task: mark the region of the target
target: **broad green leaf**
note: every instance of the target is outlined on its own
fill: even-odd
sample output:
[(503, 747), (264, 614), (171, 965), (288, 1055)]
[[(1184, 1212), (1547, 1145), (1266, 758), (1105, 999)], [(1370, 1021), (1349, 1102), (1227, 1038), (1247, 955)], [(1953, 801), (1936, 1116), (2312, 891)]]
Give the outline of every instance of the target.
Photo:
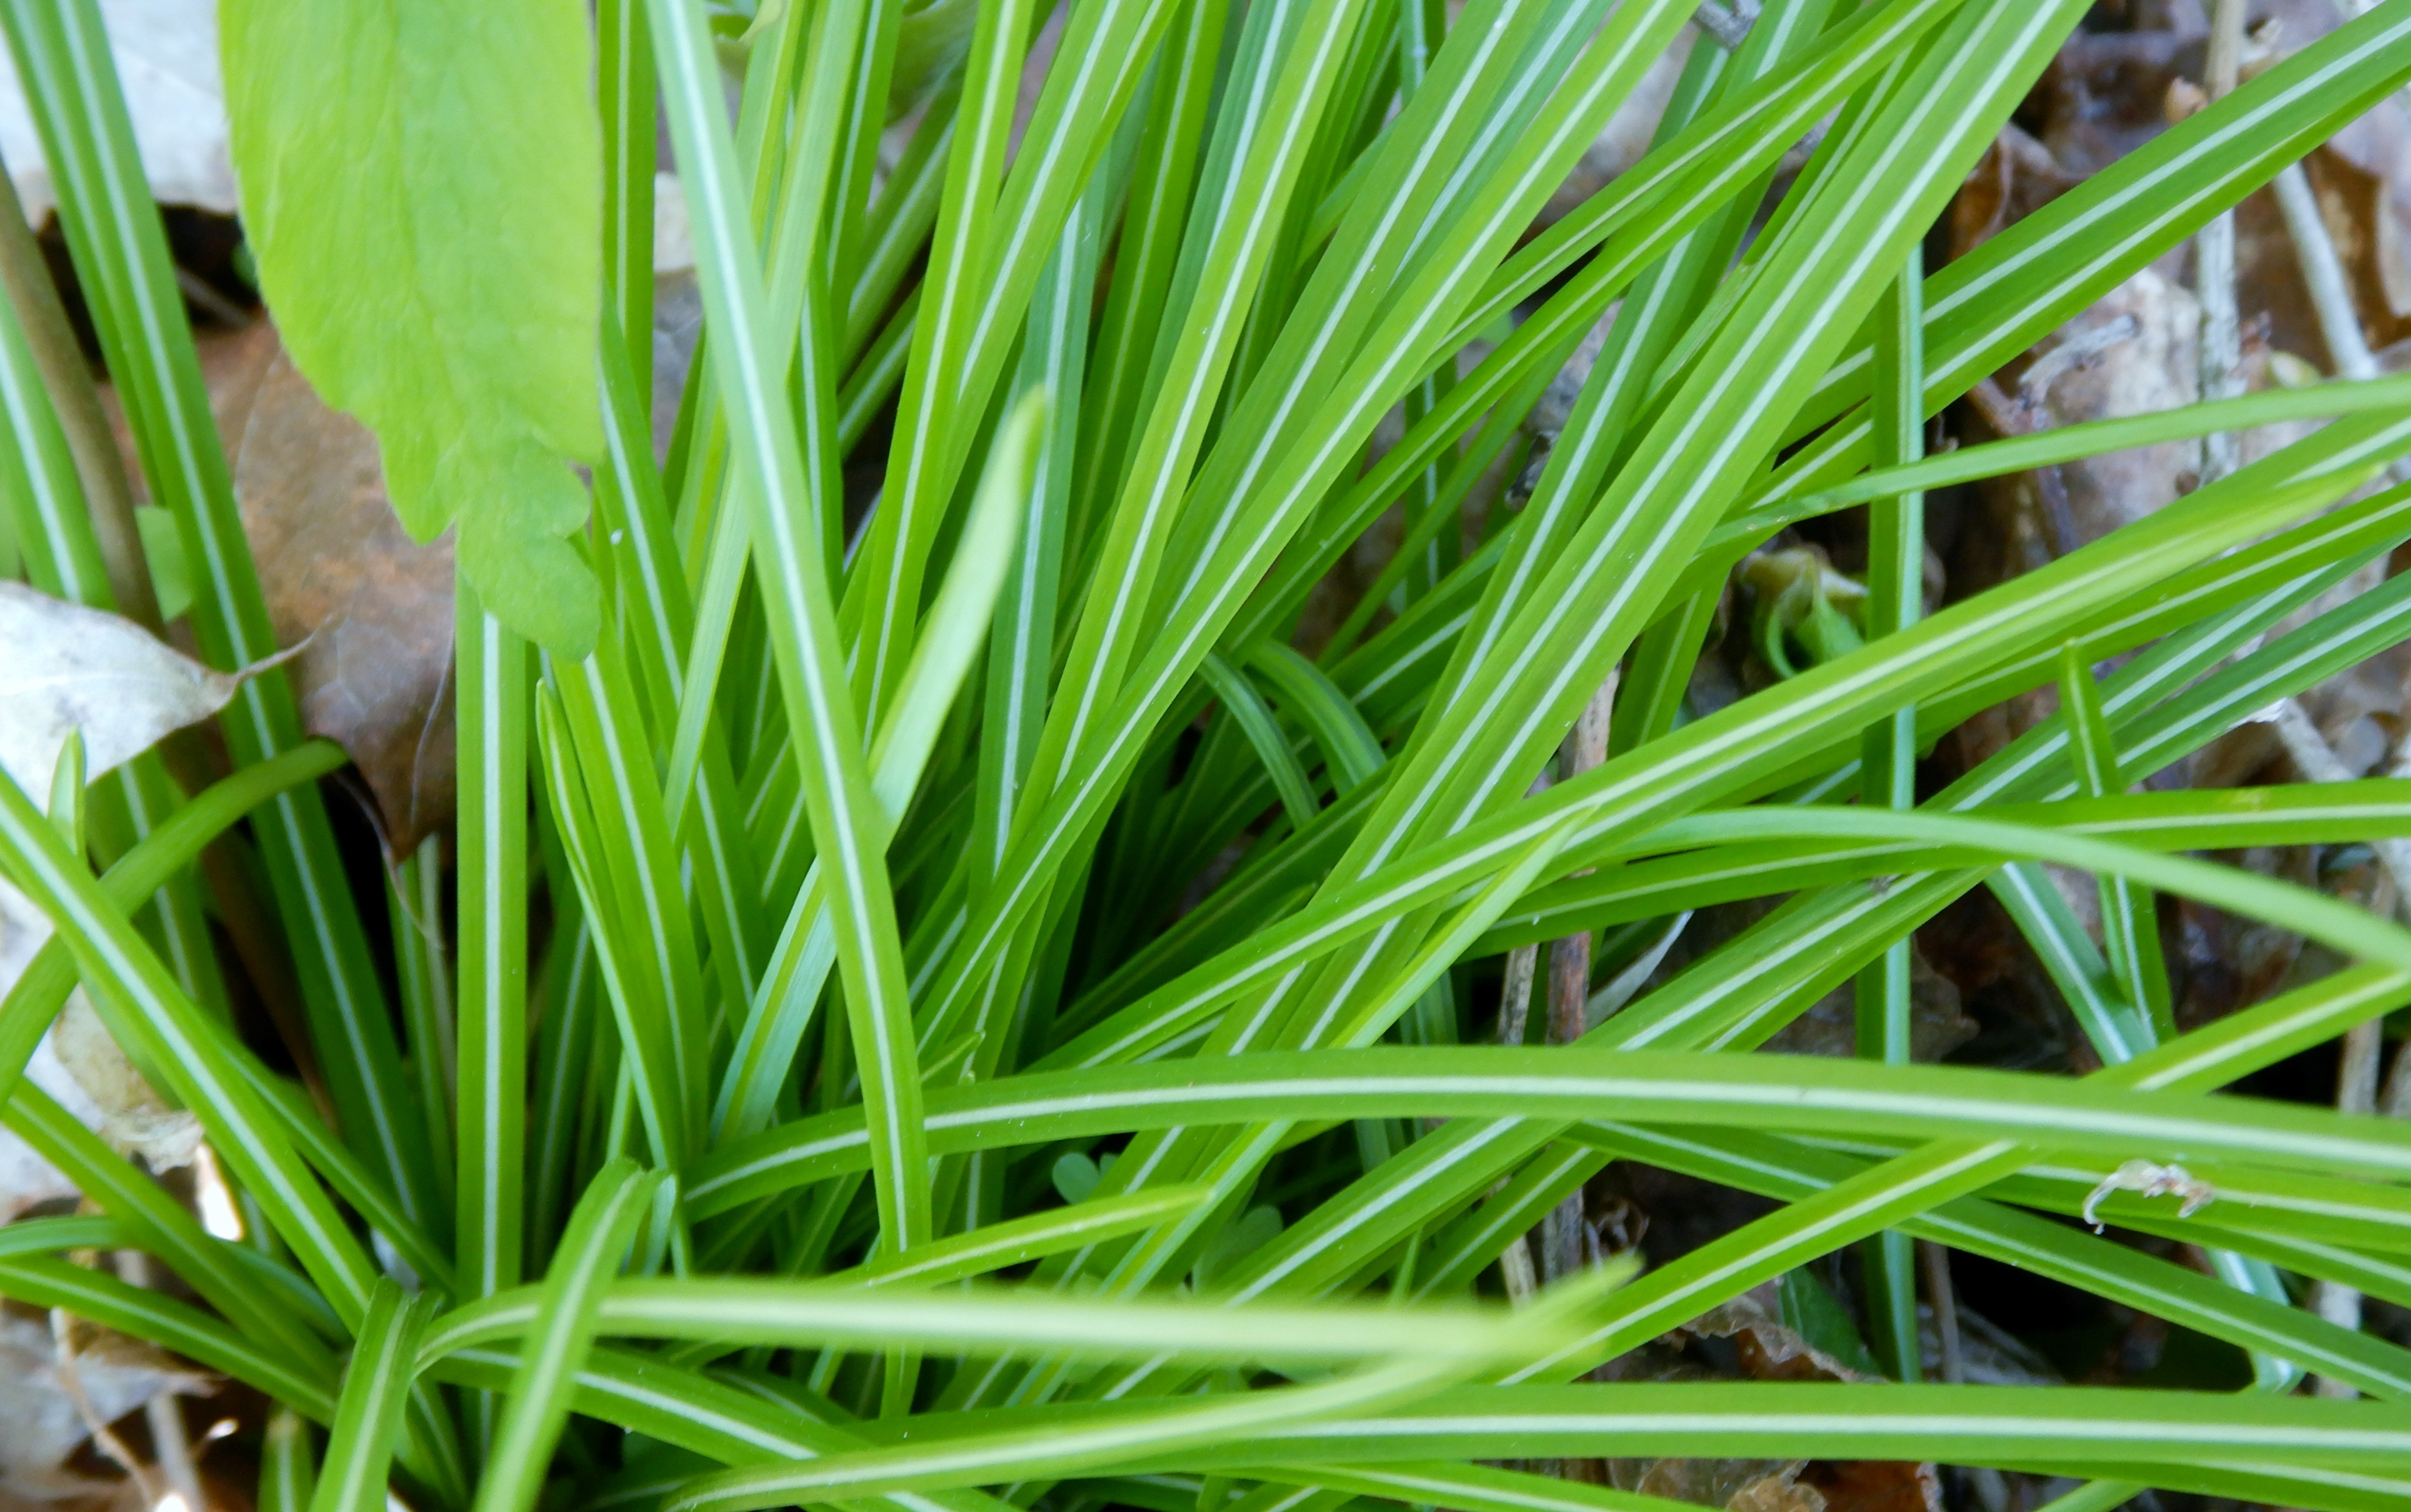
[(593, 576), (565, 536), (585, 522), (586, 497), (567, 463), (596, 461), (603, 448), (592, 393), (602, 273), (601, 130), (591, 88), (594, 53), (584, 10), (563, 0), (531, 0), (501, 7), (425, 3), (338, 12), (286, 0), (247, 0), (227, 6), (221, 22), (229, 111), (249, 241), (285, 347), (325, 399), (376, 432), (390, 495), (406, 528), (425, 541), (457, 521), (461, 565), (493, 610), (519, 633), (573, 658), (590, 650), (602, 624)]

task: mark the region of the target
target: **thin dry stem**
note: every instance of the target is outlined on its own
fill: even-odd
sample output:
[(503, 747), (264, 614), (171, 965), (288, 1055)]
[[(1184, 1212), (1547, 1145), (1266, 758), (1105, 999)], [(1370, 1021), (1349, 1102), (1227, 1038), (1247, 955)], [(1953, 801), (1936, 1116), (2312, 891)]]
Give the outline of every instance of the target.
[[(1587, 930), (1551, 942), (1549, 1043), (1569, 1046), (1587, 1034), (1593, 937)], [(1569, 779), (1598, 767), (1604, 760), (1618, 678), (1613, 672), (1586, 704), (1560, 748), (1560, 779)], [(1554, 1281), (1580, 1271), (1586, 1261), (1584, 1196), (1578, 1188), (1545, 1217), (1542, 1230), (1542, 1270), (1545, 1280)]]
[[(2200, 397), (2206, 401), (2238, 396), (2243, 392), (2240, 332), (2235, 288), (2235, 227), (2231, 211), (2214, 217), (2196, 234), (2196, 290), (2200, 308), (2199, 371)], [(2242, 55), (2245, 0), (2214, 0), (2204, 87), (2208, 101), (2214, 102), (2235, 89)], [(2233, 473), (2240, 461), (2236, 437), (2228, 432), (2204, 438), (2203, 484)]]
[(53, 1374), (61, 1391), (67, 1398), (98, 1450), (124, 1470), (139, 1490), (146, 1505), (155, 1505), (168, 1490), (154, 1472), (141, 1461), (101, 1417), (83, 1386), (78, 1367), (74, 1333), (80, 1320), (64, 1309), (51, 1309), (49, 1314), (54, 1351)]

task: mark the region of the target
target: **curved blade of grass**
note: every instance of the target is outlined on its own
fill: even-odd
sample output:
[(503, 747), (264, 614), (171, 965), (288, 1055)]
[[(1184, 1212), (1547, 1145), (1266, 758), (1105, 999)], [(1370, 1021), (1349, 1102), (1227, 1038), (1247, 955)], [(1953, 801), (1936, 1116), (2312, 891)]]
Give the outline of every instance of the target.
[[(1031, 495), (1039, 436), (1048, 420), (1047, 397), (1034, 392), (1019, 403), (994, 444), (958, 547), (870, 755), (870, 796), (880, 806), (879, 833), (883, 845), (892, 838), (920, 781), (940, 728), (984, 639), (1011, 565), (1024, 501)], [(779, 1085), (786, 1076), (836, 954), (833, 922), (824, 895), (823, 870), (816, 859), (807, 874), (741, 1027), (713, 1108), (714, 1135), (723, 1140), (756, 1131), (768, 1122)]]
[(650, 10), (666, 105), (693, 215), (714, 370), (728, 399), (732, 440), (752, 502), (754, 555), (783, 697), (803, 760), (802, 786), (818, 854), (831, 874), (827, 893), (853, 1035), (866, 1070), (864, 1096), (880, 1133), (882, 1158), (874, 1179), (884, 1226), (899, 1253), (930, 1237), (917, 1073), (901, 956), (884, 858), (885, 829), (864, 765), (861, 715), (849, 697), (815, 509), (804, 488), (803, 462), (782, 376), (767, 360), (761, 274), (743, 228), (733, 151), (721, 104), (715, 58), (702, 12), (685, 0), (651, 0)]
[[(1334, 1412), (1370, 1410), (1428, 1395), (1478, 1368), (1479, 1354), (1465, 1359), (1406, 1359), (1308, 1387), (1165, 1402), (1137, 1402), (1102, 1421), (1054, 1421), (1042, 1427), (973, 1434), (924, 1446), (914, 1445), (834, 1456), (800, 1467), (731, 1472), (702, 1477), (669, 1505), (681, 1512), (729, 1512), (780, 1505), (823, 1489), (850, 1496), (871, 1490), (985, 1484), (1014, 1476), (1052, 1475), (1180, 1447), (1216, 1443), (1257, 1424), (1310, 1422)], [(1629, 1266), (1610, 1266), (1560, 1284), (1545, 1299), (1494, 1331), (1493, 1347), (1508, 1347), (1563, 1331), (1569, 1318), (1597, 1306), (1599, 1296), (1629, 1274)]]
[(1671, 1512), (1682, 1504), (1668, 1499), (1571, 1479), (1487, 1465), (1434, 1461), (1425, 1463), (1375, 1466), (1322, 1466), (1283, 1474), (1279, 1467), (1264, 1467), (1268, 1478), (1316, 1487), (1381, 1500), (1448, 1508), (1454, 1512)]
[(490, 1469), (477, 1490), (476, 1512), (523, 1512), (533, 1506), (570, 1410), (571, 1380), (592, 1343), (596, 1314), (660, 1181), (621, 1158), (606, 1164), (574, 1210), (541, 1285), (505, 1406), (489, 1455)]
[[(1509, 1123), (1449, 1124), (1366, 1176), (1346, 1199), (1308, 1216), (1254, 1255), (1233, 1284), (1241, 1295), (1271, 1290), (1289, 1295), (1334, 1284), (1415, 1224), (1470, 1198), (1567, 1129), (1538, 1119)], [(2305, 989), (2245, 1011), (2142, 1057), (2143, 1069), (2120, 1068), (2116, 1076), (2144, 1079), (2136, 1084), (2204, 1087), (2245, 1074), (2386, 1010), (2411, 991), (2411, 975), (2376, 968), (2354, 968)], [(1615, 1043), (1621, 1020), (1611, 1020), (1591, 1036), (1602, 1044)]]
[[(2185, 1204), (2114, 1190), (2097, 1199), (2094, 1195), (2112, 1170), (2097, 1162), (2037, 1159), (1985, 1190), (1989, 1198), (2080, 1217), (2090, 1200), (2097, 1218), (2115, 1223), (2146, 1222), (2177, 1227), (2206, 1221), (2243, 1233), (2275, 1230), (2308, 1240), (2328, 1240), (2377, 1251), (2397, 1252), (2404, 1248), (2402, 1193), (2390, 1187), (2264, 1170), (2216, 1161), (2194, 1162), (2221, 1211), (2179, 1218), (2176, 1211)], [(1859, 1146), (1853, 1141), (1845, 1153), (1883, 1156), (1898, 1152), (1885, 1146)]]
[[(708, 1377), (696, 1372), (606, 1346), (596, 1346), (574, 1378), (573, 1410), (729, 1464), (789, 1463), (857, 1446), (863, 1442), (843, 1428), (798, 1410), (792, 1398), (753, 1389), (745, 1378)], [(450, 1356), (431, 1369), (437, 1377), (490, 1389), (504, 1387), (517, 1362), (513, 1352), (481, 1347)], [(976, 1490), (938, 1490), (892, 1498), (869, 1498), (861, 1505), (909, 1512), (999, 1512), (1007, 1505)]]
[[(337, 771), (349, 759), (332, 741), (314, 741), (226, 777), (185, 802), (122, 857), (100, 880), (104, 895), (127, 913), (192, 863), (206, 845), (258, 806), (283, 791)], [(0, 1101), (12, 1092), (41, 1035), (64, 1006), (76, 982), (72, 956), (63, 937), (47, 940), (0, 1003)]]
[[(932, 1148), (942, 1152), (1153, 1128), (1276, 1119), (1425, 1116), (1579, 1121), (1621, 1108), (1615, 1116), (1652, 1123), (1718, 1123), (1803, 1131), (1991, 1137), (2106, 1154), (2223, 1152), (2255, 1164), (2385, 1176), (2411, 1167), (2411, 1133), (2360, 1120), (2245, 1100), (2160, 1097), (2104, 1091), (2102, 1086), (1955, 1067), (1823, 1064), (1811, 1085), (1781, 1058), (1657, 1050), (1571, 1057), (1521, 1049), (1375, 1047), (1342, 1050), (1293, 1051), (1033, 1075), (932, 1094)], [(697, 1167), (687, 1201), (698, 1218), (806, 1182), (864, 1167), (865, 1141), (858, 1116), (840, 1112), (786, 1125), (718, 1152)]]
[(1301, 828), (1312, 821), (1320, 806), (1313, 784), (1274, 713), (1242, 672), (1211, 653), (1200, 665), (1199, 675), (1246, 738), (1268, 775), (1293, 825)]
[(606, 995), (612, 1007), (633, 1097), (654, 1152), (664, 1159), (688, 1156), (686, 1110), (668, 1024), (670, 1006), (661, 999), (661, 978), (646, 971), (632, 943), (643, 941), (642, 927), (622, 918), (624, 902), (597, 854), (599, 823), (589, 805), (585, 780), (554, 687), (548, 682), (536, 689), (537, 750), (545, 764), (545, 785), (584, 916)]
[[(606, 1336), (709, 1340), (731, 1343), (855, 1348), (929, 1348), (977, 1354), (1030, 1349), (1066, 1349), (1092, 1358), (1143, 1358), (1164, 1351), (1205, 1359), (1329, 1363), (1387, 1359), (1403, 1356), (1461, 1364), (1502, 1358), (1511, 1315), (1493, 1309), (1441, 1307), (1419, 1311), (1412, 1339), (1401, 1340), (1395, 1311), (1371, 1306), (1236, 1309), (1170, 1300), (1101, 1300), (993, 1288), (940, 1290), (746, 1278), (621, 1281), (601, 1299), (593, 1326)], [(462, 1308), (440, 1321), (424, 1343), (423, 1360), (514, 1337), (539, 1326), (541, 1302), (530, 1287)]]
[(1339, 1461), (1638, 1453), (1684, 1457), (1769, 1457), (1828, 1452), (1857, 1458), (1977, 1463), (2044, 1460), (2062, 1463), (2182, 1464), (2207, 1455), (2263, 1457), (2277, 1463), (2400, 1472), (2411, 1459), (2411, 1434), (2388, 1404), (2073, 1386), (2041, 1392), (2020, 1387), (1655, 1382), (1519, 1388), (1461, 1388), (1376, 1417), (1329, 1418), (1183, 1456), (1190, 1465)]
[[(1892, 874), (1980, 864), (1986, 859), (1973, 851), (1888, 842), (1821, 842), (1739, 844), (1623, 864), (1608, 871), (1549, 884), (1524, 896), (1512, 915), (1483, 936), (1469, 953), (1488, 954), (1587, 929), (1648, 918), (1709, 903)], [(2257, 844), (2318, 844), (2389, 835), (2411, 816), (2400, 811), (2409, 789), (2365, 790), (2363, 799), (2329, 807), (2314, 784), (2282, 787), (2142, 794), (2107, 800), (2066, 800), (2048, 804), (1996, 804), (1984, 811), (1989, 818), (2093, 834), (2155, 850), (2223, 849)], [(1676, 821), (1630, 843), (1635, 848), (1678, 850), (1713, 833), (1720, 814), (1713, 812)], [(1567, 859), (1593, 865), (1602, 858), (1584, 851)]]
[(331, 1368), (318, 1373), (303, 1367), (280, 1346), (250, 1339), (237, 1329), (186, 1302), (148, 1288), (132, 1285), (105, 1271), (63, 1261), (26, 1255), (0, 1256), (0, 1295), (34, 1306), (58, 1309), (173, 1351), (207, 1368), (241, 1382), (316, 1420), (330, 1423), (336, 1413), (336, 1380)]
[[(232, 1248), (210, 1237), (183, 1205), (36, 1086), (21, 1086), (3, 1114), (7, 1127), (69, 1179), (85, 1196), (135, 1234), (134, 1243), (168, 1266), (197, 1296), (255, 1336), (285, 1352), (297, 1370), (333, 1378), (334, 1359), (311, 1328), (244, 1266)], [(23, 1223), (0, 1227), (0, 1234), (13, 1234)]]
[(360, 1317), (373, 1272), (356, 1240), (283, 1136), (275, 1118), (218, 1040), (227, 1031), (199, 1012), (95, 878), (12, 783), (0, 783), (0, 857), (14, 882), (47, 914), (74, 954), (84, 984), (125, 1009), (112, 1015), (111, 1030), (133, 1035), (139, 1052), (166, 1075), (176, 1096), (199, 1116), (214, 1146), (262, 1204), (317, 1284), (349, 1324)]
[(370, 1298), (329, 1426), (329, 1448), (311, 1503), (311, 1512), (382, 1512), (387, 1496), (387, 1468), (402, 1431), (416, 1358), (416, 1345), (438, 1304), (431, 1295), (406, 1296), (391, 1280), (380, 1279)]
[(593, 819), (588, 854), (598, 885), (612, 893), (612, 913), (590, 905), (595, 917), (615, 917), (627, 934), (621, 946), (629, 967), (645, 975), (647, 1006), (656, 1008), (669, 1081), (655, 1090), (669, 1143), (657, 1151), (663, 1167), (674, 1171), (703, 1144), (703, 1094), (708, 1059), (699, 952), (679, 877), (675, 845), (636, 699), (618, 646), (607, 639), (575, 666), (547, 656), (547, 685), (557, 697)]
[(110, 1217), (86, 1216), (19, 1219), (0, 1227), (0, 1256), (40, 1255), (69, 1249), (122, 1249), (145, 1247), (140, 1240), (148, 1237), (139, 1226)]
[[(2214, 1277), (1977, 1197), (1960, 1197), (1901, 1224), (1899, 1232), (2000, 1261), (2252, 1350), (2294, 1362), (2387, 1400), (2411, 1395), (2411, 1353), (2277, 1301), (2238, 1291)], [(1786, 1200), (1794, 1200), (1865, 1170), (1867, 1163), (1833, 1152), (1814, 1151), (1787, 1141), (1720, 1132), (1689, 1137), (1594, 1125), (1581, 1134), (1599, 1139), (1618, 1155)]]
[(2366, 413), (2390, 413), (2411, 408), (2411, 377), (2389, 377), (2360, 382), (2338, 381), (2205, 402), (2141, 415), (2112, 418), (2052, 428), (2032, 434), (1964, 447), (1946, 454), (1873, 469), (1848, 481), (1734, 516), (1727, 527), (1776, 526), (1906, 491), (1936, 489), (2137, 448), (2286, 421)]
[(1293, 714), (1312, 732), (1342, 792), (1370, 778), (1387, 757), (1379, 741), (1357, 709), (1320, 668), (1290, 646), (1267, 641), (1250, 649), (1244, 658), (1246, 666), (1266, 679)]
[[(1579, 1360), (1608, 1358), (1650, 1332), (1659, 1319), (1696, 1312), (1703, 1294), (1732, 1295), (1796, 1264), (1983, 1185), (2023, 1164), (2024, 1153), (1997, 1129), (1971, 1143), (1940, 1142), (1892, 1160), (1715, 1240), (1654, 1273), (1625, 1300), (1640, 1303), (1631, 1314), (1573, 1349), (1522, 1368), (1518, 1379), (1554, 1373)], [(2262, 1042), (2285, 1039), (2289, 1025), (2354, 1021), (2399, 1002), (2405, 974), (2365, 968), (2345, 972), (2252, 1011), (2251, 1027), (2259, 1031)], [(2211, 1066), (2232, 1066), (2257, 1048), (2246, 1035), (2209, 1035), (2209, 1053), (2196, 1057), (2183, 1041), (2087, 1079), (2100, 1087), (2168, 1088), (2184, 1085)]]

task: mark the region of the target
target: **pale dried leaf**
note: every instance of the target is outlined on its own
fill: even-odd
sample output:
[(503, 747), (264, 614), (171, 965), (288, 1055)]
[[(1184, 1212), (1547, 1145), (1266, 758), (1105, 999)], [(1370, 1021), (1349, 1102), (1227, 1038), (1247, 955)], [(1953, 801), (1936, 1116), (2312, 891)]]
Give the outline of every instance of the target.
[[(56, 1350), (51, 1329), (32, 1318), (0, 1314), (0, 1492), (38, 1499), (106, 1492), (112, 1484), (72, 1474), (65, 1465), (88, 1437), (84, 1422), (58, 1381)], [(163, 1391), (207, 1396), (217, 1384), (154, 1348), (110, 1332), (86, 1336), (77, 1350), (74, 1362), (78, 1381), (103, 1421), (112, 1421), (138, 1410)]]
[(150, 747), (168, 732), (213, 715), (232, 696), (241, 679), (195, 663), (122, 617), (50, 597), (22, 584), (0, 581), (0, 771), (46, 801), (60, 752), (71, 731), (82, 730), (89, 778), (95, 778)]
[(139, 1155), (153, 1171), (188, 1166), (204, 1134), (199, 1122), (190, 1111), (171, 1108), (138, 1072), (79, 989), (50, 1034), (58, 1061), (92, 1101), (100, 1117), (96, 1131), (120, 1153)]

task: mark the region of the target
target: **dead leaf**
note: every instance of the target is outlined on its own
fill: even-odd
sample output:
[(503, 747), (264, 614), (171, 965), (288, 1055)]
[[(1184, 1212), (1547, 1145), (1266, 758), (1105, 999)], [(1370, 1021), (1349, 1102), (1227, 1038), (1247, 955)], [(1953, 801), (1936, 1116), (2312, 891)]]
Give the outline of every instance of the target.
[(60, 752), (71, 731), (82, 731), (88, 778), (95, 778), (152, 746), (168, 732), (210, 717), (229, 701), (241, 678), (202, 667), (122, 617), (50, 597), (20, 583), (0, 581), (0, 771), (45, 804)]
[(451, 821), (456, 797), (450, 672), (453, 637), (453, 548), (449, 537), (424, 547), (410, 540), (388, 504), (374, 438), (365, 427), (325, 405), (285, 356), (272, 327), (264, 323), (207, 344), (211, 397), (231, 465), (244, 524), (280, 644), (306, 643), (290, 668), (307, 730), (343, 744), (376, 798), (389, 844), (401, 855)]
[(58, 1062), (87, 1095), (100, 1115), (97, 1130), (118, 1153), (139, 1155), (153, 1172), (188, 1166), (203, 1137), (203, 1129), (194, 1113), (170, 1107), (144, 1079), (106, 1028), (81, 990), (74, 991), (50, 1035)]
[[(84, 1421), (58, 1379), (56, 1347), (51, 1329), (32, 1318), (0, 1314), (0, 1492), (41, 1500), (110, 1492), (118, 1483), (75, 1475), (66, 1466), (88, 1436)], [(114, 1422), (163, 1392), (208, 1396), (218, 1383), (147, 1344), (104, 1330), (92, 1330), (80, 1343), (74, 1358), (75, 1377), (103, 1422)]]
[(1737, 1348), (1740, 1375), (1749, 1380), (1782, 1382), (1856, 1382), (1873, 1379), (1809, 1343), (1807, 1340), (1746, 1296), (1718, 1306), (1684, 1326), (1680, 1332), (1695, 1337), (1731, 1340)]
[(1615, 1475), (1614, 1483), (1628, 1490), (1710, 1506), (1723, 1506), (1730, 1512), (1823, 1512), (1823, 1504), (1814, 1491), (1796, 1487), (1795, 1478), (1805, 1462), (1759, 1460), (1693, 1460), (1667, 1459), (1646, 1461), (1646, 1468), (1628, 1483), (1624, 1475)]
[(1815, 1492), (1828, 1512), (1941, 1512), (1942, 1504), (1936, 1468), (1932, 1463), (1865, 1461), (1811, 1461), (1798, 1475), (1797, 1489)]
[(2043, 207), (2080, 181), (2062, 168), (2043, 144), (2013, 124), (2005, 125), (1954, 198), (1949, 215), (1951, 257), (1959, 257), (2007, 228)]
[[(1619, 1488), (1735, 1512), (1942, 1512), (1938, 1485), (1931, 1464), (1787, 1460), (1613, 1459), (1605, 1461), (1609, 1483)], [(1715, 1308), (1661, 1339), (1611, 1363), (1604, 1373), (1619, 1381), (1726, 1379), (1775, 1381), (1863, 1382), (1871, 1379), (1816, 1348), (1754, 1299), (1772, 1288), (1764, 1288)]]

